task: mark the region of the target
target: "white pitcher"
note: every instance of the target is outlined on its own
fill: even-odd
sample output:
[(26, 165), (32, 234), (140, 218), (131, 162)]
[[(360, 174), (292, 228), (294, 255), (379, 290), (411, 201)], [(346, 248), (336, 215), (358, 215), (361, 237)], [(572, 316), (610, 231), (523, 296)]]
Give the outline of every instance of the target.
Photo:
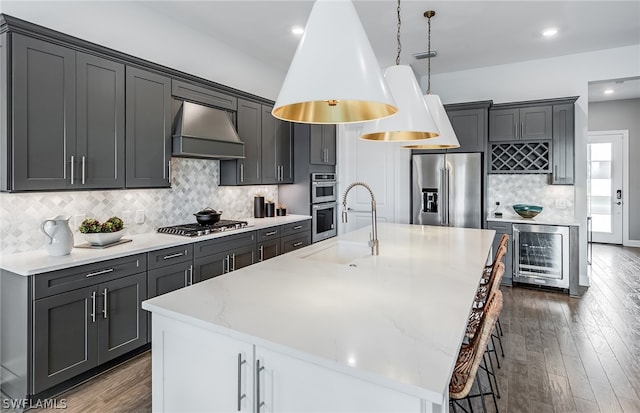
[(73, 248), (74, 242), (73, 234), (69, 226), (69, 219), (72, 217), (67, 217), (60, 215), (54, 218), (43, 221), (40, 226), (41, 231), (47, 236), (47, 239), (45, 245), (49, 255), (54, 256), (61, 256), (69, 254)]

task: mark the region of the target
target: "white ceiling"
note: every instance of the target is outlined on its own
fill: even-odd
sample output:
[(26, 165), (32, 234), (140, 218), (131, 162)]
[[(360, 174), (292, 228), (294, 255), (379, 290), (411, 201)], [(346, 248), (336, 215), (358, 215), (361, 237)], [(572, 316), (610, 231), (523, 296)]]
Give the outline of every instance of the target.
[[(401, 63), (410, 64), (418, 74), (426, 74), (426, 60), (416, 60), (412, 54), (427, 51), (427, 19), (423, 17), (424, 10), (435, 10), (437, 14), (432, 20), (432, 49), (438, 50), (438, 56), (432, 60), (432, 74), (559, 56), (589, 51), (640, 44), (640, 1), (519, 1), (429, 1), (404, 0), (401, 4), (402, 28), (401, 34), (402, 46)], [(311, 0), (286, 1), (243, 1), (153, 1), (141, 3), (147, 7), (205, 33), (259, 59), (276, 68), (286, 71), (300, 39), (289, 32), (292, 25), (305, 25), (313, 3)], [(356, 8), (382, 68), (396, 63), (396, 0), (354, 0)], [(541, 31), (550, 26), (558, 27), (560, 33), (553, 39), (542, 38)]]

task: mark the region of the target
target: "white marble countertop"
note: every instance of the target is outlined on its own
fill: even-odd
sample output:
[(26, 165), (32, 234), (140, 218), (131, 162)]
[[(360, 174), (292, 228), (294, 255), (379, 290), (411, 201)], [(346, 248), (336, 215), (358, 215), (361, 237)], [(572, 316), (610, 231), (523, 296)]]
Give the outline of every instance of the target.
[(371, 256), (367, 245), (369, 226), (236, 271), (143, 302), (144, 309), (261, 346), (439, 403), (444, 400), (475, 293), (496, 231), (401, 224), (379, 224), (380, 256)]
[[(102, 249), (74, 248), (69, 255), (57, 257), (49, 256), (44, 248), (38, 250), (0, 256), (0, 269), (21, 275), (27, 276), (77, 266), (165, 248), (193, 243), (259, 229), (310, 219), (312, 216), (300, 215), (289, 215), (271, 218), (256, 218), (242, 219), (248, 222), (248, 226), (242, 229), (225, 232), (221, 232), (203, 236), (191, 237), (157, 233), (150, 233), (135, 235), (123, 236), (133, 241)], [(76, 239), (76, 245), (85, 241)]]
[(502, 218), (498, 218), (493, 216), (488, 216), (486, 221), (499, 222), (524, 223), (527, 224), (550, 225), (577, 226), (581, 224), (574, 218), (563, 218), (545, 217), (544, 212), (533, 218), (524, 218), (516, 214), (505, 213)]

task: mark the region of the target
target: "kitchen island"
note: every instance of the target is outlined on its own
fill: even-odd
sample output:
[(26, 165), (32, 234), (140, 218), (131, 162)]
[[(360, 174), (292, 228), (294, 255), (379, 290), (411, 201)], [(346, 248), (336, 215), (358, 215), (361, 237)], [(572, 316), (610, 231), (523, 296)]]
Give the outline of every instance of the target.
[(380, 256), (371, 256), (367, 242), (370, 228), (364, 228), (237, 271), (143, 302), (143, 308), (153, 313), (152, 359), (154, 411), (250, 411), (273, 412), (331, 411), (448, 412), (448, 384), (481, 274), (494, 239), (494, 231), (399, 224), (383, 224), (379, 226)]

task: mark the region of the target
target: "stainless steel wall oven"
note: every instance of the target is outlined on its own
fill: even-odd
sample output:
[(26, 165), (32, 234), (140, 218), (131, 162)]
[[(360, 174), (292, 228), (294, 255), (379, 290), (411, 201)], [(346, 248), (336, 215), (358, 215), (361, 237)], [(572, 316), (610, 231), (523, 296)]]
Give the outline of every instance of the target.
[(327, 202), (329, 203), (313, 204), (312, 207), (312, 242), (317, 242), (337, 235), (337, 202)]
[(333, 202), (337, 200), (337, 185), (335, 173), (311, 173), (311, 203), (313, 204), (329, 202)]
[(570, 289), (571, 272), (576, 270), (572, 267), (572, 255), (578, 253), (571, 250), (578, 246), (572, 244), (570, 234), (570, 227), (563, 226), (520, 224), (513, 224), (514, 245), (513, 268), (513, 281), (523, 283)]

